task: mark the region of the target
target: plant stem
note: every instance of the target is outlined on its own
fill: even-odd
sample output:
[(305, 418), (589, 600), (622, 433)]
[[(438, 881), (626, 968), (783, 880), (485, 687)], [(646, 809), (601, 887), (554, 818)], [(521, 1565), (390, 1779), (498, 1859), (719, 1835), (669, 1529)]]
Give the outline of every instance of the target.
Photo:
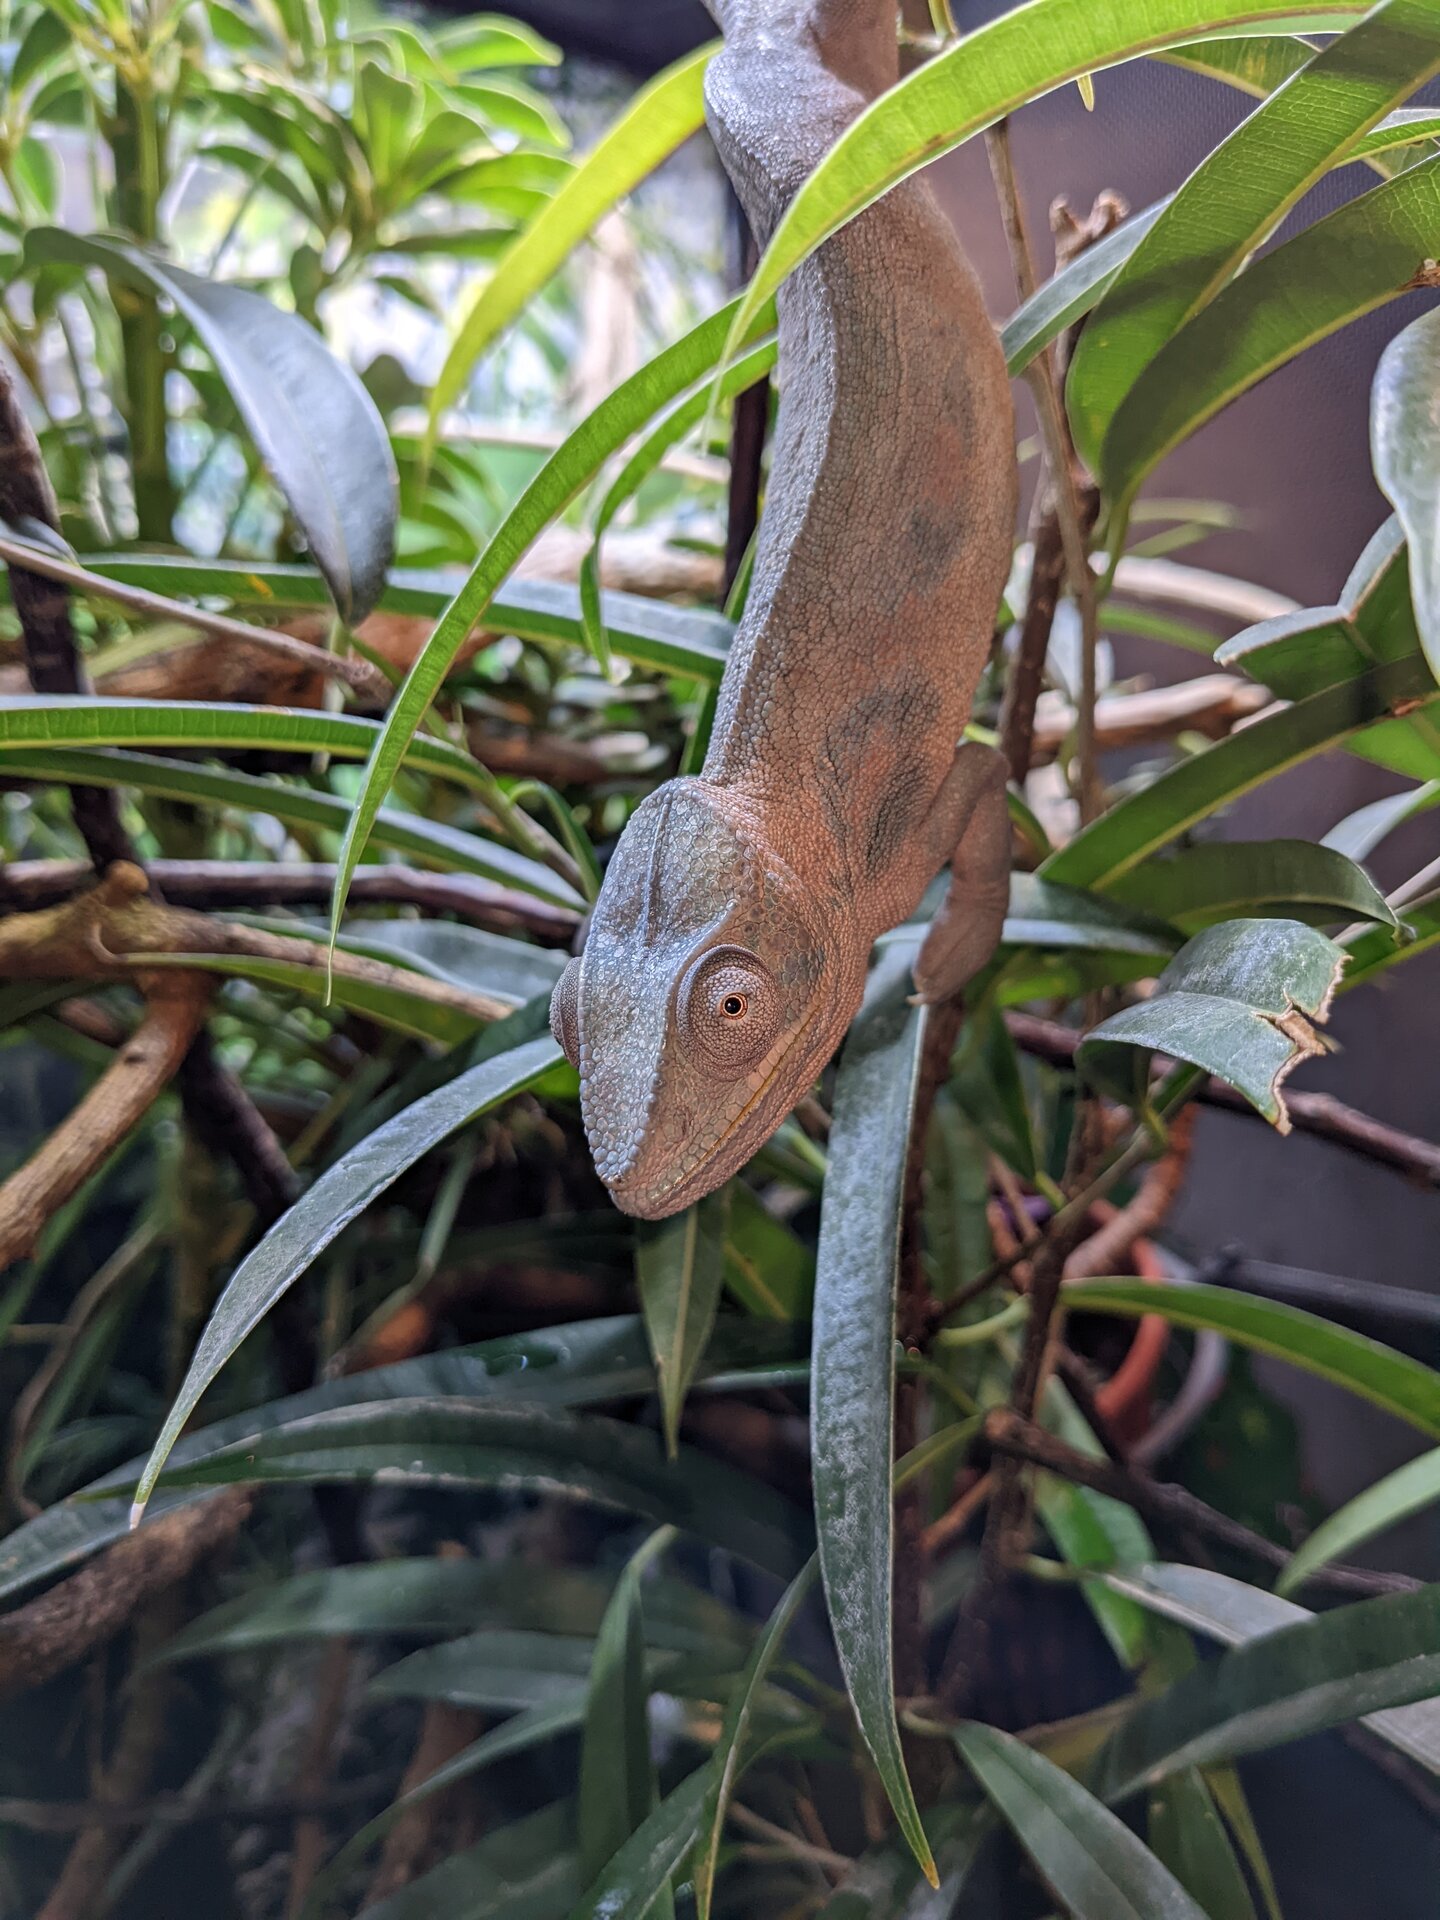
[[(163, 319), (155, 295), (139, 289), (115, 286), (114, 300), (120, 324), (125, 374), (126, 412), (139, 539), (148, 543), (170, 543), (175, 500), (168, 460), (166, 394), (167, 358)], [(115, 114), (109, 130), (116, 182), (113, 196), (116, 224), (146, 247), (157, 244), (159, 204), (164, 185), (165, 160), (156, 99), (148, 77), (116, 74)]]

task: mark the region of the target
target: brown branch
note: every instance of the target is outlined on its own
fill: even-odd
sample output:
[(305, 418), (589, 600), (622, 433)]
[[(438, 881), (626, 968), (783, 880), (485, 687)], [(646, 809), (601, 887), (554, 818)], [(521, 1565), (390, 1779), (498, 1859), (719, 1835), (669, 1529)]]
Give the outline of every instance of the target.
[[(328, 1783), (336, 1762), (336, 1746), (341, 1732), (352, 1679), (352, 1655), (350, 1643), (344, 1639), (330, 1642), (323, 1656), (296, 1792), (301, 1800), (317, 1798)], [(326, 1843), (326, 1828), (317, 1814), (307, 1812), (296, 1821), (291, 1859), (291, 1868), (285, 1920), (298, 1920), (311, 1884), (323, 1860)]]
[[(0, 1270), (31, 1253), (47, 1221), (83, 1184), (136, 1125), (174, 1076), (202, 1025), (211, 990), (209, 983), (186, 976), (169, 977), (148, 971), (138, 978), (146, 997), (146, 1011), (135, 1032), (72, 1113), (53, 1130), (29, 1161), (0, 1186)], [(14, 977), (27, 978), (22, 967)]]
[[(466, 1844), (469, 1836), (446, 1832), (454, 1826), (466, 1783), (458, 1782), (404, 1808), (386, 1834), (383, 1851), (365, 1899), (365, 1907), (375, 1906), (415, 1880), (432, 1863), (443, 1841), (455, 1849)], [(457, 1707), (440, 1699), (427, 1702), (417, 1741), (396, 1798), (415, 1790), (477, 1738), (483, 1730), (483, 1718), (473, 1710)]]
[(8, 1699), (67, 1670), (113, 1638), (154, 1598), (186, 1577), (198, 1562), (228, 1544), (248, 1516), (253, 1496), (247, 1488), (233, 1488), (152, 1518), (36, 1600), (0, 1618), (0, 1700)]
[[(185, 958), (230, 957), (281, 963), (323, 977), (327, 955), (322, 942), (279, 935), (150, 899), (146, 874), (129, 862), (112, 867), (97, 887), (62, 906), (11, 917), (0, 925), (0, 978), (121, 980), (156, 971), (145, 964), (160, 956)], [(337, 952), (333, 959), (333, 977), (362, 985), (402, 989), (408, 996), (484, 1021), (501, 1018), (511, 1010), (508, 1002), (360, 955)]]
[[(1292, 1557), (1287, 1550), (1208, 1505), (1179, 1485), (1155, 1482), (1126, 1467), (1084, 1455), (1011, 1408), (1003, 1408), (986, 1415), (981, 1441), (993, 1454), (1043, 1468), (1074, 1484), (1124, 1502), (1146, 1519), (1197, 1534), (1279, 1569)], [(1352, 1595), (1415, 1590), (1421, 1583), (1406, 1576), (1331, 1564), (1314, 1572), (1309, 1583)]]
[(393, 1776), (372, 1775), (338, 1784), (315, 1796), (286, 1795), (248, 1800), (229, 1797), (199, 1800), (182, 1793), (160, 1793), (143, 1800), (113, 1803), (35, 1800), (18, 1797), (0, 1797), (0, 1825), (16, 1826), (32, 1832), (65, 1835), (88, 1827), (191, 1826), (212, 1823), (237, 1824), (288, 1822), (305, 1815), (335, 1811), (384, 1797)]
[[(1223, 739), (1239, 724), (1273, 703), (1267, 689), (1229, 675), (1212, 673), (1167, 687), (1110, 696), (1098, 703), (1095, 722), (1097, 749), (1109, 751), (1167, 739), (1182, 731), (1198, 732), (1211, 739)], [(1034, 760), (1052, 759), (1077, 727), (1077, 710), (1059, 693), (1040, 695), (1034, 718)]]
[[(27, 674), (36, 693), (78, 694), (88, 692), (65, 588), (29, 566), (9, 565), (11, 596), (22, 633)], [(5, 366), (0, 361), (0, 521), (14, 529), (59, 529), (58, 510), (37, 442)], [(114, 861), (133, 857), (114, 791), (76, 787), (70, 790), (75, 822), (97, 871), (102, 871)]]
[[(1440, 1145), (1404, 1133), (1324, 1093), (1291, 1093), (1286, 1097), (1293, 1130), (1326, 1140), (1374, 1163), (1398, 1171), (1428, 1187), (1440, 1188)], [(1057, 1022), (1023, 1012), (1008, 1011), (1004, 1017), (1013, 1039), (1025, 1051), (1061, 1069), (1072, 1069), (1081, 1035)], [(1203, 1106), (1233, 1112), (1263, 1124), (1263, 1118), (1237, 1090), (1212, 1077), (1202, 1083), (1193, 1097)]]
[[(580, 919), (578, 913), (469, 874), (434, 873), (402, 865), (360, 866), (350, 886), (350, 900), (361, 903), (411, 906), (428, 913), (451, 913), (492, 932), (525, 932), (552, 944), (569, 945)], [(329, 903), (336, 870), (332, 864), (161, 859), (146, 864), (153, 886), (171, 903), (205, 912), (270, 905), (301, 906)], [(77, 861), (35, 860), (0, 868), (0, 913), (57, 906), (93, 882), (90, 867)]]

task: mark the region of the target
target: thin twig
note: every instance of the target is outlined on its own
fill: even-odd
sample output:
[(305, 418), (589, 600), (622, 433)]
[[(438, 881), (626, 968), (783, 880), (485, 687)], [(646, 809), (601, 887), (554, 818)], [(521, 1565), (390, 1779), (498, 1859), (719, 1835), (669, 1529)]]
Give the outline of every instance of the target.
[[(1005, 1407), (987, 1414), (980, 1440), (993, 1454), (1041, 1467), (1074, 1484), (1125, 1502), (1146, 1519), (1190, 1531), (1278, 1568), (1287, 1564), (1292, 1555), (1285, 1549), (1205, 1503), (1181, 1486), (1152, 1481), (1129, 1468), (1082, 1454), (1034, 1422)], [(1354, 1595), (1414, 1590), (1423, 1583), (1404, 1576), (1333, 1564), (1316, 1570), (1307, 1583)]]

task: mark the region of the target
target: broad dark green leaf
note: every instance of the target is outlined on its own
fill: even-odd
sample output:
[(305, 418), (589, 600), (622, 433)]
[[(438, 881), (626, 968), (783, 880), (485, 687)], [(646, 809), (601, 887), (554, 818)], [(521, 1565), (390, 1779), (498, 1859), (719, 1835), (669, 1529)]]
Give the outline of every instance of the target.
[(651, 1913), (698, 1836), (702, 1811), (717, 1763), (713, 1760), (691, 1774), (658, 1805), (571, 1910), (570, 1920), (642, 1920)]
[(1208, 302), (1318, 178), (1345, 158), (1362, 136), (1440, 67), (1440, 17), (1426, 0), (1387, 0), (1319, 53), (1211, 152), (1183, 185), (1117, 275), (1077, 345), (1067, 384), (1067, 404), (1079, 451), (1092, 467), (1098, 469), (1107, 428), (1136, 379), (1170, 337)]
[(1079, 887), (1103, 887), (1228, 803), (1309, 757), (1337, 745), (1401, 707), (1424, 701), (1428, 710), (1438, 691), (1423, 659), (1403, 657), (1372, 668), (1347, 681), (1326, 688), (1258, 720), (1219, 743), (1179, 763), (1148, 786), (1127, 796), (1043, 863), (1041, 877)]
[[(48, 782), (127, 788), (148, 795), (265, 813), (283, 821), (342, 834), (350, 813), (349, 802), (340, 796), (263, 777), (150, 754), (84, 747), (4, 752), (6, 774)], [(465, 872), (539, 896), (557, 906), (577, 909), (584, 903), (566, 881), (542, 864), (480, 835), (395, 809), (382, 809), (371, 835), (375, 843), (413, 856), (442, 869)], [(546, 957), (541, 949), (526, 949), (542, 961)]]
[(1242, 393), (1309, 346), (1407, 290), (1440, 249), (1440, 159), (1427, 159), (1348, 203), (1257, 260), (1164, 345), (1141, 372), (1115, 414), (1105, 438), (1100, 475), (1113, 498), (1127, 501), (1147, 473), (1171, 450)]
[(431, 399), (431, 434), (433, 439), (441, 414), (459, 399), (480, 356), (602, 216), (703, 123), (703, 72), (714, 49), (710, 44), (666, 69), (644, 88), (504, 256), (460, 320)]
[[(651, 670), (680, 674), (717, 684), (727, 659), (733, 624), (719, 612), (670, 605), (637, 595), (605, 591), (601, 597), (601, 612), (613, 652)], [(158, 556), (88, 556), (85, 566), (100, 575), (167, 593), (223, 596), (237, 604), (270, 608), (305, 608), (325, 604), (324, 586), (312, 569), (293, 565), (250, 566), (244, 563)], [(578, 589), (563, 583), (512, 576), (492, 597), (485, 617), (489, 629), (540, 643), (566, 647), (585, 645)], [(431, 569), (394, 569), (379, 606), (384, 611), (439, 617), (449, 605), (459, 584), (457, 576)]]
[(1253, 915), (1284, 914), (1318, 924), (1369, 919), (1394, 928), (1395, 916), (1376, 887), (1354, 860), (1332, 847), (1304, 840), (1278, 840), (1255, 842), (1207, 842), (1188, 847), (1171, 856), (1149, 860), (1112, 883), (1110, 895), (1190, 929), (1240, 912)]
[(1071, 0), (1032, 0), (971, 33), (907, 76), (857, 118), (797, 192), (764, 252), (737, 320), (736, 337), (803, 257), (899, 181), (1027, 102), (1079, 78), (1139, 55), (1236, 29), (1259, 28), (1265, 21), (1343, 24), (1364, 10), (1358, 3), (1303, 7), (1278, 0)]
[(1403, 1354), (1313, 1314), (1235, 1290), (1208, 1285), (1160, 1286), (1127, 1280), (1103, 1279), (1079, 1282), (1066, 1289), (1066, 1305), (1079, 1310), (1135, 1316), (1153, 1312), (1182, 1327), (1213, 1330), (1251, 1350), (1266, 1353), (1354, 1392), (1440, 1441), (1440, 1374)]
[(1179, 1882), (1126, 1826), (1072, 1777), (1023, 1742), (999, 1730), (968, 1721), (954, 1733), (960, 1754), (1072, 1920), (1207, 1920), (1207, 1916)]
[(1159, 1052), (1197, 1066), (1237, 1088), (1282, 1133), (1290, 1128), (1282, 1092), (1282, 1081), (1301, 1060), (1322, 1050), (1311, 1022), (1323, 1024), (1344, 963), (1344, 950), (1322, 933), (1297, 921), (1236, 919), (1207, 928), (1190, 941), (1162, 972), (1152, 995), (1114, 1014), (1084, 1037), (1076, 1058), (1084, 1071), (1107, 1083), (1129, 1089), (1132, 1061), (1116, 1048)]
[(891, 1476), (895, 1291), (908, 1141), (926, 1016), (908, 1001), (913, 945), (900, 941), (887, 949), (871, 980), (866, 1003), (849, 1033), (836, 1080), (818, 1252), (813, 1334), (812, 1459), (820, 1561), (839, 1660), (864, 1737), (906, 1838), (931, 1881), (936, 1870), (910, 1785), (900, 1744), (894, 1704), (891, 1595), (893, 1548)]
[(684, 1400), (713, 1328), (722, 1284), (731, 1195), (728, 1187), (664, 1221), (639, 1223), (636, 1235), (636, 1270), (642, 1309), (655, 1358), (665, 1438), (672, 1454), (676, 1448)]
[(1433, 400), (1440, 383), (1440, 315), (1432, 310), (1411, 323), (1386, 348), (1375, 375), (1371, 405), (1371, 445), (1376, 480), (1396, 509), (1409, 548), (1411, 589), (1420, 639), (1433, 669), (1440, 676), (1440, 475), (1440, 425)]
[(580, 423), (545, 462), (491, 538), (465, 583), (459, 588), (412, 665), (388, 713), (368, 764), (339, 858), (332, 911), (332, 929), (339, 925), (351, 876), (368, 839), (370, 829), (429, 706), (465, 639), (487, 610), (495, 592), (538, 535), (604, 463), (658, 408), (712, 365), (717, 356), (735, 303), (731, 303), (624, 381)]
[(594, 1639), (513, 1628), (483, 1629), (409, 1655), (381, 1671), (371, 1683), (370, 1692), (375, 1698), (438, 1700), (478, 1710), (512, 1712), (547, 1706), (567, 1706), (583, 1699), (596, 1644)]
[[(495, 1054), (390, 1120), (319, 1178), (235, 1271), (209, 1320), (140, 1481), (134, 1506), (138, 1517), (175, 1442), (206, 1389), (250, 1331), (339, 1232), (422, 1155), (458, 1129), (536, 1080), (561, 1057), (557, 1044), (547, 1036)], [(507, 1022), (491, 1030), (501, 1048)]]
[(655, 1769), (650, 1748), (645, 1643), (642, 1615), (642, 1577), (647, 1566), (674, 1535), (664, 1527), (650, 1537), (625, 1566), (602, 1619), (589, 1666), (578, 1783), (578, 1848), (581, 1883), (589, 1886), (649, 1816), (657, 1799)]
[[(235, 1415), (179, 1440), (171, 1456), (174, 1465), (187, 1464), (225, 1447), (313, 1413), (404, 1398), (452, 1396), (470, 1401), (567, 1407), (625, 1398), (644, 1399), (654, 1391), (653, 1363), (639, 1315), (626, 1315), (498, 1338), (473, 1347), (433, 1354), (324, 1383), (306, 1391)], [(129, 1494), (144, 1464), (143, 1456), (129, 1462), (0, 1540), (0, 1599), (9, 1599), (26, 1588), (60, 1573), (125, 1533)], [(806, 1352), (806, 1329), (729, 1317), (717, 1323), (701, 1376), (736, 1376), (758, 1366), (763, 1376), (774, 1365)], [(187, 1503), (198, 1496), (160, 1493), (153, 1498), (152, 1513)]]
[(1156, 1856), (1198, 1903), (1208, 1920), (1255, 1920), (1255, 1909), (1235, 1849), (1205, 1777), (1197, 1768), (1184, 1768), (1156, 1785), (1150, 1797), (1147, 1837)]
[[(596, 1634), (615, 1587), (614, 1579), (595, 1571), (556, 1565), (537, 1583), (533, 1569), (517, 1560), (491, 1562), (435, 1558), (395, 1560), (302, 1573), (246, 1593), (201, 1615), (166, 1642), (158, 1658), (167, 1661), (244, 1651), (315, 1637), (376, 1635), (441, 1636), (484, 1627), (523, 1628), (586, 1638)], [(646, 1634), (654, 1645), (698, 1654), (725, 1643), (742, 1650), (751, 1638), (745, 1622), (721, 1602), (678, 1581), (661, 1577), (646, 1584)]]
[(1355, 1547), (1440, 1500), (1440, 1448), (1421, 1455), (1381, 1478), (1337, 1511), (1312, 1532), (1276, 1580), (1276, 1593), (1289, 1594), (1297, 1590), (1312, 1573), (1334, 1560), (1348, 1557)]
[[(1244, 1644), (1276, 1630), (1315, 1617), (1293, 1602), (1212, 1570), (1177, 1564), (1157, 1563), (1120, 1570), (1107, 1576), (1107, 1585), (1154, 1612), (1231, 1647)], [(1366, 1727), (1435, 1773), (1440, 1774), (1440, 1700), (1426, 1700), (1416, 1704), (1382, 1710), (1364, 1717)]]
[(378, 599), (393, 554), (398, 506), (398, 478), (384, 423), (356, 373), (334, 357), (310, 324), (245, 288), (200, 278), (121, 238), (77, 235), (45, 227), (27, 235), (27, 259), (37, 263), (60, 261), (99, 268), (112, 280), (164, 296), (186, 318), (210, 355), (303, 533), (345, 621), (362, 620)]
[(783, 1321), (809, 1319), (813, 1300), (815, 1261), (813, 1252), (790, 1227), (770, 1213), (754, 1192), (740, 1181), (731, 1186), (730, 1214), (724, 1250), (724, 1284), (733, 1298), (752, 1314)]
[(699, 1920), (710, 1920), (715, 1874), (730, 1798), (744, 1759), (756, 1702), (819, 1566), (813, 1557), (787, 1588), (750, 1657), (728, 1707), (709, 1774), (709, 1781), (699, 1822), (699, 1840), (692, 1868), (694, 1895)]
[(1087, 950), (1169, 958), (1179, 941), (1165, 906), (1133, 893), (1124, 906), (1097, 894), (1041, 878), (1038, 874), (1018, 872), (1011, 875), (1010, 898), (1002, 936), (1005, 945)]
[(394, 1486), (493, 1486), (527, 1488), (629, 1511), (660, 1524), (680, 1526), (781, 1577), (791, 1578), (811, 1548), (809, 1517), (752, 1477), (684, 1447), (669, 1461), (656, 1434), (615, 1420), (530, 1407), (415, 1400), (346, 1407), (297, 1419), (167, 1472), (163, 1485), (263, 1482), (379, 1481)]
[(1206, 1765), (1293, 1740), (1380, 1710), (1425, 1700), (1440, 1690), (1440, 1586), (1366, 1599), (1270, 1632), (1192, 1671), (1162, 1693), (1142, 1700), (1097, 1757), (1091, 1783), (1107, 1799), (1119, 1800), (1181, 1768)]

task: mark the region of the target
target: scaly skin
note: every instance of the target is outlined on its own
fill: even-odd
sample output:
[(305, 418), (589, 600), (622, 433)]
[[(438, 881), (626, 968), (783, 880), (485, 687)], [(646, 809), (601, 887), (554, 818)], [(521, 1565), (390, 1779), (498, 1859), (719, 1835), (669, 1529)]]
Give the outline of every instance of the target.
[[(1013, 416), (1004, 360), (971, 271), (927, 187), (912, 178), (841, 230), (790, 276), (779, 297), (781, 410), (752, 586), (724, 676), (713, 738), (700, 775), (662, 786), (634, 814), (610, 864), (583, 950), (556, 987), (551, 1025), (581, 1074), (583, 1114), (597, 1168), (622, 1210), (660, 1219), (712, 1191), (755, 1153), (817, 1077), (858, 1009), (873, 939), (911, 914), (947, 860), (952, 884), (917, 958), (916, 987), (927, 1000), (953, 994), (992, 952), (1004, 913), (1009, 849), (1002, 766), (988, 749), (956, 745), (968, 717), (1009, 565), (1016, 500)], [(727, 169), (762, 242), (796, 189), (845, 127), (897, 77), (894, 0), (708, 0), (727, 41), (707, 73), (707, 118)]]

